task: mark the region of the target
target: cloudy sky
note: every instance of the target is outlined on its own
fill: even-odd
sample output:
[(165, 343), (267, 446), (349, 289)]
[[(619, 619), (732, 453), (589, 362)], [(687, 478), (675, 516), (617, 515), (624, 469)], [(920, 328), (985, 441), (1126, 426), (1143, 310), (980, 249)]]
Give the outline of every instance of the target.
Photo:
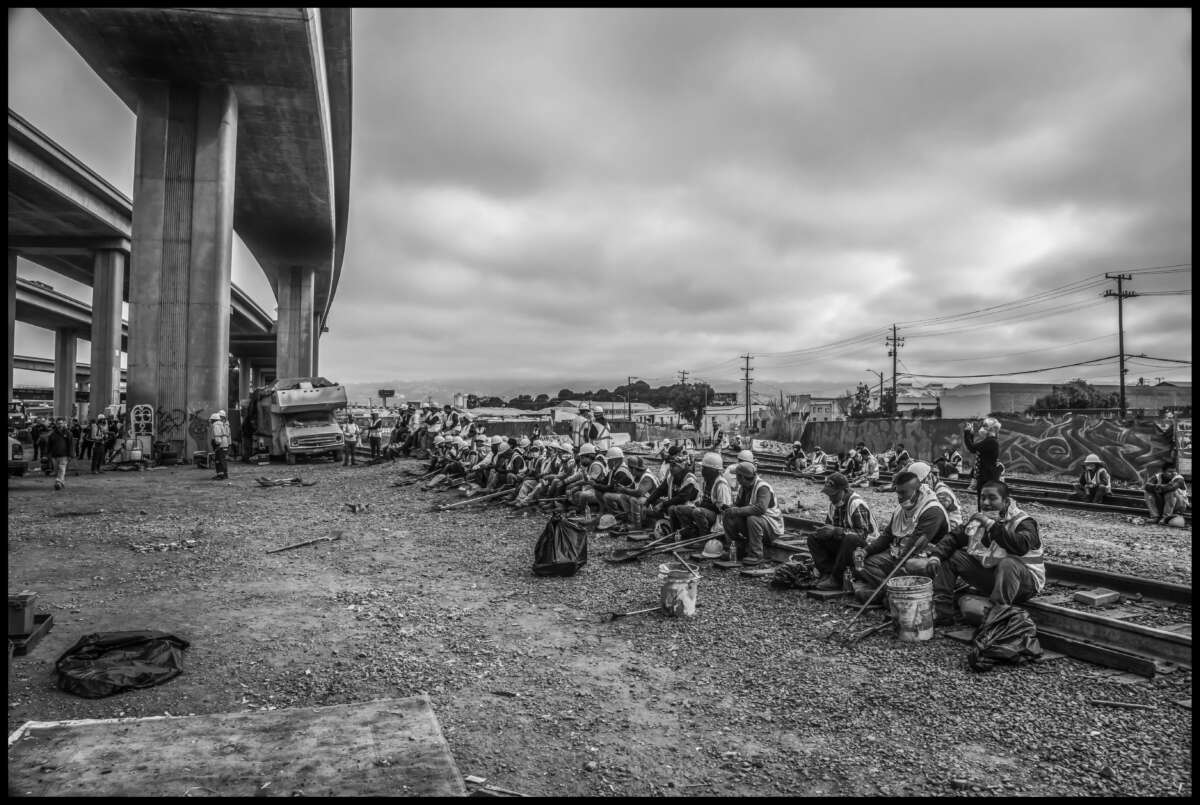
[[(354, 132), (350, 222), (344, 270), (321, 352), (321, 373), (346, 381), (433, 378), (521, 378), (556, 391), (558, 379), (587, 377), (611, 388), (634, 374), (654, 384), (670, 382), (680, 369), (721, 386), (736, 383), (747, 352), (758, 380), (837, 388), (872, 380), (866, 369), (891, 372), (883, 339), (895, 322), (904, 338), (900, 370), (929, 381), (977, 382), (961, 376), (1015, 372), (1087, 361), (1117, 353), (1117, 303), (1102, 298), (1105, 272), (1133, 272), (1135, 291), (1191, 291), (1192, 163), (1191, 11), (1185, 10), (558, 10), (390, 10), (354, 13)], [(129, 194), (132, 190), (134, 118), (35, 11), (22, 10), (9, 17), (9, 105)], [(1191, 361), (1191, 295), (1162, 294), (1125, 302), (1128, 352)], [(275, 308), (266, 279), (239, 244), (233, 277), (268, 309)], [(1045, 382), (1077, 377), (1116, 383), (1116, 361), (1007, 378)], [(1131, 363), (1129, 375), (1190, 380), (1191, 364)], [(22, 327), (17, 350), (52, 355), (50, 336)]]

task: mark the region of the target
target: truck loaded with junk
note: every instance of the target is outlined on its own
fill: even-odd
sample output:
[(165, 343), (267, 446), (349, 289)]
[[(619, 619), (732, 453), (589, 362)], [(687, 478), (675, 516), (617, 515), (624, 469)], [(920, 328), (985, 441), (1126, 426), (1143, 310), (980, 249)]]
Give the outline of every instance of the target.
[(348, 404), (345, 387), (321, 377), (280, 378), (252, 392), (249, 411), (254, 427), (255, 453), (268, 453), (272, 458), (281, 457), (289, 464), (295, 464), (298, 456), (318, 456), (327, 455), (340, 462), (346, 447), (341, 429), (334, 414)]

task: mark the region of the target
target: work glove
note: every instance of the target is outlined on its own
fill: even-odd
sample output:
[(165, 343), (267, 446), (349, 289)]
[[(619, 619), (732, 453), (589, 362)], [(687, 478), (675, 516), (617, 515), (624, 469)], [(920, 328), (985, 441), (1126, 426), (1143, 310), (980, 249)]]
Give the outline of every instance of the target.
[(926, 561), (926, 571), (930, 577), (936, 576), (941, 566), (941, 560), (935, 556), (929, 556)]

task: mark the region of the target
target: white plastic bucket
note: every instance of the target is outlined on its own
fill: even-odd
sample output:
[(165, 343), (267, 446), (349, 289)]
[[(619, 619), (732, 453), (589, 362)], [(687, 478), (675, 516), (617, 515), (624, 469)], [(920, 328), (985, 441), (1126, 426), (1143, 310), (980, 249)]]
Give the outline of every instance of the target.
[(932, 579), (922, 576), (898, 576), (887, 581), (887, 592), (890, 611), (897, 627), (897, 636), (900, 641), (913, 642), (930, 640), (933, 635)]
[(664, 582), (660, 594), (661, 608), (666, 615), (674, 617), (684, 616), (689, 617), (695, 616), (699, 577), (691, 567), (677, 563), (660, 565), (658, 578)]

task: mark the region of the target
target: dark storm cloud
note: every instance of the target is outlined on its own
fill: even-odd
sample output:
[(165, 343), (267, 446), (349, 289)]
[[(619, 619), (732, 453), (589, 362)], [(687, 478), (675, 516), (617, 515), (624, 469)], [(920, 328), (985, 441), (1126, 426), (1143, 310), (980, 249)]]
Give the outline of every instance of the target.
[[(349, 379), (361, 377), (582, 376), (670, 375), (683, 366), (737, 379), (739, 353), (783, 353), (761, 360), (763, 380), (813, 379), (824, 387), (856, 383), (862, 368), (885, 363), (882, 333), (894, 323), (927, 320), (1020, 299), (1099, 273), (1191, 261), (1191, 141), (1190, 12), (1181, 9), (687, 10), (362, 9), (354, 13), (354, 156), (347, 256), (321, 358)], [(970, 358), (995, 371), (1046, 365), (1112, 353), (1102, 336), (1115, 330), (1114, 304), (1093, 305), (1104, 285), (999, 316), (911, 328), (901, 358), (913, 373), (971, 374)], [(1176, 295), (1127, 303), (1127, 320), (1140, 342), (1172, 344), (1174, 358), (1190, 356), (1190, 299)], [(68, 115), (39, 88), (38, 51), (27, 48), (10, 67), (10, 91), (50, 120)], [(1190, 274), (1138, 275), (1134, 288), (1190, 288)], [(797, 352), (843, 340), (838, 349)]]

